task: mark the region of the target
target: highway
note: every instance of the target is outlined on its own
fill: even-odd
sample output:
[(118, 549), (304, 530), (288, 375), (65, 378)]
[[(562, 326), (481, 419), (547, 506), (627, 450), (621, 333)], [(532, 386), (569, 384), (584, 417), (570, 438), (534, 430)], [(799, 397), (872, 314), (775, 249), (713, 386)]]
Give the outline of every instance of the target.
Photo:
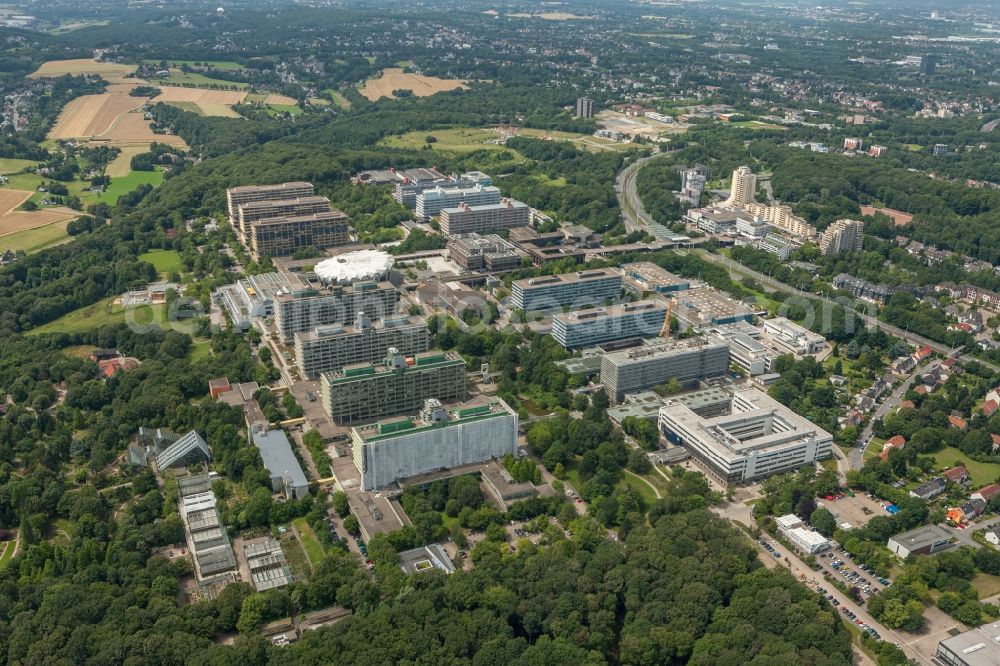
[(677, 151), (665, 151), (641, 158), (630, 164), (620, 171), (616, 177), (615, 188), (622, 214), (625, 219), (626, 228), (630, 232), (648, 225), (653, 221), (645, 210), (643, 205), (637, 193), (636, 184), (637, 174), (642, 167), (649, 162), (669, 155)]

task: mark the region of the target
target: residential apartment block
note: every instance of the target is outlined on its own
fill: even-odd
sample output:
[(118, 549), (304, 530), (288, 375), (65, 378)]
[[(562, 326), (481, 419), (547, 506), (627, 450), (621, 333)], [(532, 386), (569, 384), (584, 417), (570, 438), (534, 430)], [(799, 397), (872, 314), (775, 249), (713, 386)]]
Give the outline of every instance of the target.
[(530, 207), (526, 204), (512, 199), (501, 198), (500, 202), (495, 204), (473, 205), (463, 202), (454, 207), (443, 208), (440, 212), (440, 232), (446, 235), (476, 233), (492, 233), (517, 227), (526, 227), (530, 225), (531, 219)]
[(834, 277), (832, 281), (832, 286), (836, 289), (848, 291), (856, 297), (866, 300), (886, 304), (896, 290), (890, 285), (872, 283), (845, 273), (841, 273)]
[(714, 477), (725, 484), (752, 481), (778, 473), (795, 470), (830, 456), (832, 436), (760, 391), (753, 388), (735, 392), (728, 413), (710, 418), (701, 417), (679, 401), (670, 401), (659, 410), (659, 429), (672, 443), (684, 446)]
[(480, 397), (459, 406), (447, 408), (436, 399), (426, 399), (418, 416), (392, 419), (369, 425), (352, 428), (350, 434), (353, 445), (354, 464), (361, 474), (361, 488), (368, 490), (384, 487), (399, 480), (433, 471), (482, 462), (517, 452), (517, 415), (499, 398)]
[(420, 317), (401, 315), (387, 317), (373, 321), (363, 313), (356, 317), (353, 325), (333, 324), (294, 334), (294, 339), (296, 363), (303, 377), (310, 380), (317, 379), (323, 372), (331, 372), (360, 363), (368, 363), (385, 358), (390, 348), (394, 348), (404, 355), (410, 356), (427, 351), (430, 347), (430, 335), (425, 321)]
[(616, 271), (605, 269), (586, 271), (512, 281), (511, 300), (512, 307), (529, 311), (542, 311), (558, 309), (565, 307), (579, 308), (588, 305), (597, 305), (618, 300), (622, 289), (622, 275)]
[(694, 386), (700, 380), (724, 376), (729, 370), (729, 349), (725, 344), (703, 338), (693, 338), (685, 340), (671, 340), (661, 344), (630, 349), (605, 354), (601, 360), (600, 380), (612, 401), (620, 403), (626, 394), (643, 391), (676, 379), (683, 386)]
[(861, 251), (863, 244), (863, 235), (864, 223), (860, 221), (842, 219), (836, 221), (820, 235), (820, 250), (823, 255), (836, 255), (844, 252)]
[(456, 352), (427, 352), (406, 358), (397, 349), (390, 349), (382, 365), (360, 364), (344, 367), (341, 371), (324, 373), (321, 378), (322, 405), (328, 416), (340, 422), (352, 422), (375, 419), (404, 412), (414, 412), (427, 398), (434, 397), (447, 401), (461, 401), (466, 397), (466, 361)]
[(570, 349), (627, 339), (650, 337), (659, 335), (664, 325), (667, 308), (663, 302), (653, 300), (594, 308), (558, 314), (553, 317), (551, 336), (565, 348)]
[(735, 207), (742, 207), (755, 201), (757, 185), (757, 178), (748, 166), (742, 166), (735, 169), (732, 175), (730, 194), (724, 205)]

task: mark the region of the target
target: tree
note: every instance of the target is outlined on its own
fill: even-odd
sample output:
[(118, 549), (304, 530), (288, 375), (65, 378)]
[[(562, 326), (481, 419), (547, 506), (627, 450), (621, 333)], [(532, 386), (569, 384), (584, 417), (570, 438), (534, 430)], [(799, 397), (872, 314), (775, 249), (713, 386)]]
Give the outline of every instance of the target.
[(347, 516), (350, 511), (348, 500), (346, 493), (342, 491), (336, 491), (331, 497), (332, 506), (337, 514), (342, 517)]
[(821, 507), (812, 512), (809, 518), (809, 522), (818, 532), (827, 537), (832, 537), (837, 528), (836, 520), (832, 513), (825, 508)]
[(247, 634), (255, 631), (260, 624), (264, 616), (267, 606), (264, 595), (256, 593), (245, 598), (242, 603), (239, 619), (236, 626), (237, 630), (242, 634)]

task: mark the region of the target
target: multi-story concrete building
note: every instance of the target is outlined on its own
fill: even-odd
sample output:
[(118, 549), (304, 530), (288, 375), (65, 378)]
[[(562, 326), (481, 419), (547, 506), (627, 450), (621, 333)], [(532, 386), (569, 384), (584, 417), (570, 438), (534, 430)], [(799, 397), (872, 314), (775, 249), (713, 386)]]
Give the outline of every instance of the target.
[(257, 185), (236, 187), (227, 189), (227, 209), (229, 222), (238, 232), (239, 216), (238, 207), (252, 202), (271, 200), (296, 199), (315, 195), (312, 183), (298, 181), (272, 185)]
[(806, 220), (795, 215), (788, 205), (772, 205), (750, 202), (743, 206), (746, 213), (762, 219), (771, 225), (777, 227), (794, 235), (806, 238), (812, 238), (816, 236), (816, 230)]
[(389, 282), (360, 281), (346, 286), (325, 283), (313, 274), (275, 272), (249, 276), (217, 290), (212, 298), (224, 308), (234, 326), (246, 330), (252, 322), (273, 317), (276, 331), (284, 344), (292, 344), (295, 333), (308, 331), (317, 327), (353, 321), (360, 311), (373, 320), (394, 315), (399, 294)]
[(787, 261), (790, 255), (791, 247), (789, 243), (784, 239), (778, 236), (772, 234), (759, 239), (755, 245), (759, 249), (774, 255), (781, 261)]
[(517, 452), (517, 415), (499, 398), (480, 397), (459, 406), (446, 408), (436, 399), (426, 400), (418, 416), (386, 420), (375, 424), (351, 428), (354, 462), (361, 475), (362, 490), (381, 488), (399, 480), (433, 471), (482, 462)]
[(593, 100), (586, 97), (576, 99), (575, 116), (579, 118), (588, 119), (593, 117)]
[(530, 311), (543, 311), (559, 309), (564, 307), (579, 308), (589, 305), (596, 305), (618, 301), (622, 287), (622, 275), (616, 271), (605, 269), (586, 271), (512, 281), (511, 300), (512, 307)]
[(776, 317), (771, 319), (764, 320), (763, 325), (764, 334), (771, 343), (783, 350), (799, 356), (818, 353), (826, 347), (826, 341), (825, 337), (810, 330), (783, 317)]
[(440, 232), (446, 235), (476, 233), (491, 233), (518, 227), (529, 227), (531, 218), (530, 207), (522, 202), (511, 199), (501, 198), (498, 204), (471, 205), (465, 202), (453, 207), (443, 208), (440, 212)]
[(770, 226), (763, 219), (745, 215), (737, 218), (735, 227), (736, 233), (743, 237), (753, 239), (761, 239), (767, 236)]
[[(470, 188), (480, 185), (487, 186), (492, 184), (492, 177), (480, 171), (465, 172), (459, 176), (444, 177), (439, 174), (436, 178), (409, 176), (395, 185), (393, 194), (393, 198), (398, 202), (412, 209), (416, 206), (417, 195), (425, 191), (439, 187), (446, 188)], [(424, 170), (436, 174), (436, 171)]]
[(851, 251), (861, 251), (863, 244), (863, 235), (864, 223), (860, 221), (842, 219), (836, 221), (820, 235), (820, 250), (823, 255), (834, 255)]
[(306, 216), (331, 211), (331, 204), (326, 197), (310, 195), (294, 198), (271, 200), (259, 200), (240, 204), (237, 208), (237, 222), (234, 226), (243, 246), (249, 246), (251, 224), (258, 221), (282, 218)]
[(695, 206), (699, 204), (701, 196), (704, 191), (707, 181), (707, 177), (703, 171), (696, 168), (694, 169), (688, 169), (681, 172), (682, 180), (681, 199)]
[(249, 222), (247, 244), (253, 258), (258, 261), (264, 257), (275, 257), (291, 255), (300, 248), (312, 247), (320, 250), (350, 243), (348, 216), (339, 210), (327, 210), (322, 212), (288, 217), (278, 217)]
[(360, 363), (368, 363), (385, 358), (390, 348), (394, 348), (404, 355), (411, 356), (425, 352), (430, 348), (430, 335), (425, 321), (421, 317), (399, 315), (374, 321), (362, 314), (357, 316), (353, 325), (333, 324), (294, 334), (296, 363), (303, 377), (312, 380), (318, 378), (320, 374), (337, 370)]
[(685, 215), (683, 219), (696, 225), (698, 229), (710, 234), (722, 234), (733, 233), (740, 215), (737, 211), (726, 208), (713, 207), (715, 208), (690, 209)]
[(685, 340), (671, 340), (657, 345), (641, 347), (605, 354), (601, 360), (601, 383), (613, 402), (620, 402), (626, 393), (633, 393), (649, 389), (675, 379), (683, 386), (694, 386), (700, 380), (723, 376), (729, 371), (729, 349), (725, 344), (703, 338), (694, 338)]
[(753, 309), (722, 292), (710, 287), (704, 286), (684, 291), (677, 294), (672, 314), (677, 318), (682, 328), (694, 327), (699, 328), (752, 320), (754, 315)]
[(649, 300), (557, 314), (553, 317), (552, 330), (552, 337), (565, 348), (570, 349), (595, 345), (619, 340), (657, 336), (661, 331), (664, 324), (667, 308), (664, 303), (654, 300)]
[(689, 280), (670, 273), (656, 264), (647, 261), (624, 264), (621, 268), (625, 288), (635, 295), (640, 297), (647, 293), (669, 294), (689, 289), (691, 285)]
[(496, 234), (482, 235), (476, 233), (455, 235), (449, 239), (448, 248), (451, 260), (467, 271), (478, 271), (483, 270), (493, 272), (512, 270), (521, 266), (521, 256), (513, 245)]
[(709, 338), (722, 342), (729, 347), (731, 364), (739, 368), (751, 376), (755, 376), (767, 373), (776, 354), (760, 341), (760, 333), (757, 328), (745, 325), (727, 325), (710, 328), (705, 331)]
[(724, 205), (736, 207), (742, 207), (755, 201), (757, 185), (757, 177), (748, 166), (742, 166), (733, 171), (730, 195), (726, 200)]
[(308, 331), (323, 326), (351, 321), (359, 313), (364, 313), (368, 318), (377, 319), (393, 315), (400, 296), (399, 292), (388, 282), (359, 282), (348, 286), (324, 286), (293, 291), (285, 291), (275, 296), (273, 303), (275, 331), (285, 345), (292, 344), (296, 333)]
[(360, 364), (344, 367), (341, 371), (325, 373), (321, 376), (322, 405), (328, 416), (340, 422), (351, 422), (374, 419), (417, 410), (426, 398), (435, 397), (447, 401), (464, 400), (466, 393), (466, 361), (456, 352), (431, 351), (407, 358), (394, 349), (390, 349), (382, 365)]
[(712, 476), (726, 484), (752, 481), (778, 473), (794, 470), (830, 456), (833, 436), (756, 389), (745, 389), (734, 394), (727, 414), (705, 419), (678, 401), (670, 401), (660, 409), (659, 420), (660, 431), (673, 443), (685, 446)]
[(493, 186), (476, 185), (471, 187), (437, 187), (420, 192), (416, 195), (414, 212), (418, 219), (427, 220), (441, 212), (444, 208), (453, 208), (463, 203), (472, 206), (480, 206), (500, 203), (502, 196), (500, 190)]
[(941, 640), (938, 645), (933, 663), (945, 666), (995, 666), (1000, 663), (1000, 622), (993, 621), (956, 635), (949, 635)]

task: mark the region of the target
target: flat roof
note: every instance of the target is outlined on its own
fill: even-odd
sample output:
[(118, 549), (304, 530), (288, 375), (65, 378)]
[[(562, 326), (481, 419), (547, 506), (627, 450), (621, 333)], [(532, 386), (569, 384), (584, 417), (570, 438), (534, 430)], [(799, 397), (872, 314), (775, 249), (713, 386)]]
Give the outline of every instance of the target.
[(437, 569), (449, 574), (454, 573), (456, 568), (440, 544), (432, 544), (399, 553), (401, 568), (408, 574), (418, 574)]
[(237, 194), (253, 192), (268, 192), (279, 191), (287, 189), (298, 189), (304, 187), (313, 188), (312, 183), (304, 181), (292, 181), (283, 183), (266, 185), (253, 185), (239, 186), (227, 189), (227, 193)]
[(651, 299), (632, 303), (624, 303), (579, 310), (554, 315), (553, 319), (562, 321), (567, 324), (588, 323), (600, 319), (620, 317), (652, 311), (659, 311), (666, 312), (667, 306), (660, 301)]
[(488, 204), (468, 205), (453, 207), (448, 207), (441, 210), (441, 215), (455, 215), (467, 212), (477, 212), (491, 210), (529, 208), (527, 204), (513, 199), (503, 199), (498, 203)]
[(996, 666), (1000, 661), (1000, 622), (988, 623), (955, 636), (942, 640), (939, 645), (956, 654), (969, 666)]
[(909, 531), (892, 536), (890, 540), (895, 542), (911, 551), (923, 548), (939, 542), (943, 540), (950, 540), (952, 535), (941, 527), (936, 525), (926, 525)]
[(327, 197), (315, 195), (309, 195), (286, 199), (273, 199), (252, 201), (239, 204), (239, 209), (250, 212), (260, 209), (279, 208), (283, 208), (291, 206), (313, 204), (324, 204), (329, 205), (329, 200)]
[(690, 280), (676, 275), (649, 261), (642, 261), (624, 264), (620, 267), (624, 275), (638, 281), (645, 282), (655, 286), (674, 286), (679, 287), (690, 285)]
[(446, 406), (438, 404), (440, 408), (446, 410), (447, 420), (435, 423), (427, 423), (418, 416), (391, 417), (374, 423), (352, 427), (351, 432), (356, 434), (364, 441), (376, 441), (383, 438), (412, 433), (431, 428), (444, 427), (486, 418), (514, 415), (501, 399), (485, 396), (478, 396), (464, 403)]
[(567, 372), (574, 375), (579, 374), (587, 375), (600, 373), (601, 363), (601, 355), (588, 356), (571, 358), (555, 362), (556, 365), (562, 368)]
[(263, 463), (272, 476), (289, 477), (291, 486), (296, 487), (308, 486), (308, 482), (300, 465), (283, 430), (277, 429), (262, 433), (256, 430), (253, 434), (253, 442), (258, 449)]
[[(395, 372), (396, 368), (390, 365), (369, 363), (356, 363), (345, 367), (340, 370), (324, 373), (325, 378), (331, 383), (347, 382), (367, 378), (372, 376)], [(416, 354), (408, 358), (413, 360), (413, 364), (407, 363), (400, 369), (404, 372), (419, 370), (443, 365), (466, 364), (465, 360), (457, 351), (448, 351), (433, 350)]]
[(251, 226), (262, 226), (313, 221), (347, 220), (348, 216), (342, 211), (334, 209), (301, 215), (283, 216), (276, 216), (250, 222)]
[(700, 348), (717, 347), (726, 347), (722, 342), (715, 342), (703, 337), (684, 339), (670, 339), (658, 344), (632, 348), (606, 354), (604, 358), (608, 359), (613, 364), (618, 366), (642, 362)]
[[(364, 334), (365, 329), (353, 324), (332, 324), (314, 328), (308, 331), (295, 333), (295, 337), (305, 342)], [(382, 331), (397, 328), (426, 326), (426, 322), (421, 316), (395, 315), (372, 321), (369, 330)]]
[(722, 292), (710, 287), (700, 286), (678, 293), (675, 297), (675, 306), (673, 311), (676, 316), (684, 316), (696, 312), (701, 314), (708, 320), (721, 317), (750, 316), (754, 313), (753, 309)]
[(621, 279), (621, 275), (609, 269), (596, 269), (592, 270), (580, 271), (556, 275), (542, 276), (512, 281), (512, 286), (518, 286), (525, 290), (548, 287), (553, 285), (601, 279)]

